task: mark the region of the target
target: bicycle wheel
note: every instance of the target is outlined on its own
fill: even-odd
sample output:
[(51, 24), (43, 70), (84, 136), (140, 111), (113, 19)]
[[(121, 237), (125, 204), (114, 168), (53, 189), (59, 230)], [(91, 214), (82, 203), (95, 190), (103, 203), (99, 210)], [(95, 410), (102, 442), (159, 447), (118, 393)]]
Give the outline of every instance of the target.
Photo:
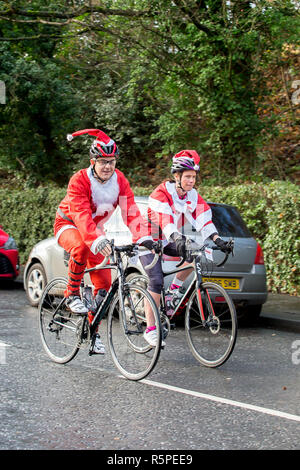
[[(114, 363), (120, 372), (127, 378), (131, 380), (140, 380), (147, 376), (154, 368), (159, 357), (161, 346), (161, 328), (159, 316), (157, 308), (150, 294), (143, 288), (139, 285), (131, 284), (124, 290), (122, 301), (117, 293), (115, 296), (110, 307), (107, 324), (109, 349)], [(144, 338), (143, 334), (146, 330), (145, 307), (145, 302), (148, 302), (155, 320), (155, 324), (157, 331), (157, 342), (155, 346), (151, 347)], [(122, 310), (122, 302), (124, 306)]]
[(63, 364), (68, 362), (75, 357), (79, 350), (80, 343), (86, 317), (72, 314), (67, 308), (64, 301), (64, 293), (68, 281), (64, 278), (56, 278), (47, 284), (44, 290), (39, 306), (39, 322), (41, 338), (43, 346), (48, 356), (55, 362)]
[(209, 367), (217, 367), (223, 364), (230, 357), (235, 345), (237, 333), (237, 323), (235, 307), (227, 292), (220, 286), (211, 282), (204, 282), (201, 288), (201, 297), (205, 321), (201, 318), (197, 293), (197, 290), (194, 291), (189, 301), (186, 312), (185, 321), (185, 326), (188, 344), (194, 357), (203, 365)]

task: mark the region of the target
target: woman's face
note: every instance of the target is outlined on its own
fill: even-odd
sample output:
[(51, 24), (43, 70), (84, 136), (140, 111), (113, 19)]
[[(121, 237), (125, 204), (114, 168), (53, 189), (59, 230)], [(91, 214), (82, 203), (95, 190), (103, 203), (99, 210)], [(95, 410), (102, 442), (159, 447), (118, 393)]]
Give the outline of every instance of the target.
[(187, 170), (182, 173), (182, 175), (179, 174), (181, 173), (175, 173), (175, 177), (176, 183), (180, 183), (180, 176), (181, 178), (181, 187), (182, 187), (184, 191), (190, 191), (194, 186), (196, 182), (196, 171), (192, 170)]

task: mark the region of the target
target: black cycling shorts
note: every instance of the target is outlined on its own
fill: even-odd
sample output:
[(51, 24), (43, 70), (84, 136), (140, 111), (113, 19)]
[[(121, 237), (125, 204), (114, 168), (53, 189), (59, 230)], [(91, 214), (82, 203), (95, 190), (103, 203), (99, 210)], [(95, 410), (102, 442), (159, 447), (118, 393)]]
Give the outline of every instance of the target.
[[(159, 256), (157, 263), (150, 269), (145, 269), (146, 272), (149, 278), (149, 282), (148, 289), (152, 292), (159, 294), (161, 293), (164, 281), (161, 256)], [(176, 247), (175, 243), (170, 243), (163, 248), (163, 253), (169, 256), (175, 257), (179, 257)], [(141, 255), (140, 260), (144, 268), (152, 262), (155, 255), (151, 253), (152, 254)]]

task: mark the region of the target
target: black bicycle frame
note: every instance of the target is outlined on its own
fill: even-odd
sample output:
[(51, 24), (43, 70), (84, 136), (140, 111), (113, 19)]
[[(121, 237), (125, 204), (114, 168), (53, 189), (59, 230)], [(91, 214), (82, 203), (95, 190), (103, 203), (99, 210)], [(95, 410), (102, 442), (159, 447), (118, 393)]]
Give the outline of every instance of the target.
[[(195, 268), (194, 271), (194, 275), (190, 285), (180, 300), (180, 301), (174, 310), (173, 316), (175, 316), (178, 311), (182, 305), (185, 300), (185, 304), (186, 303), (185, 299), (189, 298), (190, 295), (194, 287), (196, 279)], [(192, 266), (185, 266), (185, 267), (166, 272), (163, 272), (163, 276), (164, 278), (170, 275), (179, 273), (179, 272), (190, 269), (193, 269)], [(163, 313), (166, 314), (165, 295), (165, 289), (163, 285), (163, 294), (162, 298), (163, 302)]]
[[(120, 291), (121, 306), (122, 312), (124, 309), (122, 292), (126, 292), (126, 270), (123, 269), (123, 265), (121, 259), (120, 253), (116, 248), (114, 251), (115, 259), (116, 261), (112, 264), (103, 267), (100, 269), (115, 269), (117, 272), (117, 277), (113, 282), (111, 286), (104, 299), (98, 307), (94, 316), (93, 320), (90, 325), (90, 329), (91, 337), (97, 330), (97, 328), (103, 318), (104, 318), (108, 311), (112, 300), (118, 290)], [(87, 273), (96, 270), (96, 268), (91, 268), (84, 271)]]
[[(194, 275), (190, 285), (180, 300), (180, 301), (174, 310), (173, 316), (175, 316), (178, 311), (182, 307), (183, 303), (185, 306), (192, 292), (195, 288), (195, 285), (197, 285), (197, 295), (200, 313), (202, 322), (205, 323), (206, 321), (204, 314), (200, 289), (203, 281), (202, 280), (201, 255), (197, 255), (194, 259), (192, 264), (194, 265)], [(167, 272), (163, 272), (164, 277), (192, 268), (192, 266), (185, 266), (185, 267), (177, 269)], [(165, 296), (165, 290), (163, 286), (163, 313), (166, 313)]]

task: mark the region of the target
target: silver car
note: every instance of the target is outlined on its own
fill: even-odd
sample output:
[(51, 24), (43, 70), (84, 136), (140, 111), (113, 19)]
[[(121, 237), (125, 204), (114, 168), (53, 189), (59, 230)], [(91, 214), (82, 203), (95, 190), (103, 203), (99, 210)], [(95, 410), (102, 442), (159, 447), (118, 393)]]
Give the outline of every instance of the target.
[[(224, 266), (218, 268), (210, 262), (207, 262), (207, 270), (203, 274), (204, 278), (212, 279), (220, 284), (228, 291), (236, 306), (238, 314), (242, 314), (253, 319), (259, 316), (262, 306), (267, 299), (266, 273), (262, 251), (260, 246), (251, 235), (237, 209), (233, 206), (208, 202), (212, 210), (213, 221), (221, 237), (225, 240), (233, 238), (235, 242), (234, 251), (234, 257), (230, 256)], [(42, 241), (36, 244), (31, 251), (24, 272), (24, 285), (28, 300), (32, 306), (38, 306), (45, 284), (57, 276), (67, 277), (67, 264), (64, 259), (64, 250), (57, 243), (54, 237)], [(121, 217), (120, 209), (118, 207), (105, 226), (107, 237), (114, 240), (117, 245), (131, 243), (131, 234)], [(163, 271), (171, 271), (179, 262), (179, 258), (175, 259), (164, 255), (163, 260)], [(147, 218), (147, 197), (135, 197), (136, 201), (142, 214)], [(185, 235), (200, 242), (200, 237), (188, 223), (184, 228)], [(145, 273), (139, 260), (136, 264), (130, 263), (128, 267), (128, 273)], [(218, 262), (223, 254), (216, 252), (214, 261)], [(165, 281), (167, 287), (172, 280), (172, 276), (166, 276)], [(189, 277), (185, 282), (186, 286), (190, 281)]]

